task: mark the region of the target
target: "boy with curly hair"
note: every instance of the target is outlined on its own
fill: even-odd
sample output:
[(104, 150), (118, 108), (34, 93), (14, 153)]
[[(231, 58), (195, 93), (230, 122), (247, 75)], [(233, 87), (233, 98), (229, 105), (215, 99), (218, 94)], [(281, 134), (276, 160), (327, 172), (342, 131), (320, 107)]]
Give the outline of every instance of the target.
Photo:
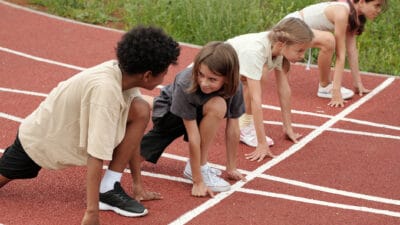
[[(119, 42), (116, 49), (117, 60), (108, 61), (81, 72), (61, 83), (55, 88), (50, 93), (40, 106), (21, 123), (14, 143), (6, 149), (0, 161), (0, 187), (15, 179), (26, 179), (36, 177), (41, 168), (52, 169), (61, 169), (71, 166), (87, 166), (87, 205), (85, 214), (82, 220), (82, 224), (99, 224), (99, 210), (112, 210), (122, 215), (133, 217), (147, 215), (147, 210), (138, 202), (125, 193), (120, 184), (123, 170), (129, 164), (130, 170), (140, 170), (140, 157), (139, 150), (140, 142), (150, 117), (150, 107), (146, 101), (142, 99), (139, 87), (150, 90), (161, 84), (170, 64), (176, 64), (180, 51), (179, 44), (166, 34), (161, 28), (137, 26), (125, 34)], [(104, 160), (110, 161), (109, 166), (102, 178)]]

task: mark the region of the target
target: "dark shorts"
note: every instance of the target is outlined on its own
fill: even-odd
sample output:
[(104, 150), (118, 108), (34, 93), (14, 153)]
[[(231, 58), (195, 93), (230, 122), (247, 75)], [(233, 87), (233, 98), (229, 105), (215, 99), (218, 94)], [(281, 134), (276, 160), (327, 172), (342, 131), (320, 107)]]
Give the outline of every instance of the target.
[[(162, 117), (153, 117), (153, 127), (148, 133), (143, 136), (141, 143), (141, 155), (145, 160), (153, 163), (157, 163), (162, 154), (169, 144), (171, 144), (174, 140), (183, 135), (184, 137), (184, 141), (188, 142), (188, 137), (186, 131), (182, 118), (179, 117), (169, 112)], [(199, 109), (198, 114), (197, 122), (199, 125), (202, 118), (202, 109)]]
[(7, 148), (0, 159), (0, 174), (5, 177), (9, 179), (27, 179), (36, 177), (40, 171), (41, 167), (34, 162), (26, 153), (21, 144), (17, 135), (15, 141), (12, 145)]

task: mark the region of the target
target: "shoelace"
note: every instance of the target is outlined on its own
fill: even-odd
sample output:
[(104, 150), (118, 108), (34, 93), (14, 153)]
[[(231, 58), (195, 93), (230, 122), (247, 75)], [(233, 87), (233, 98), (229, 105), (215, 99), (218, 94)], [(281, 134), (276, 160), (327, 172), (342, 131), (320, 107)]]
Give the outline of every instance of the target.
[(120, 190), (117, 190), (116, 197), (117, 195), (119, 199), (125, 203), (130, 201), (132, 200), (129, 195), (128, 196), (122, 188), (117, 188)]
[(213, 174), (219, 176), (222, 174), (221, 170), (217, 169), (218, 168), (208, 167), (208, 170)]
[(222, 172), (218, 169), (210, 167), (208, 167), (207, 170), (206, 170), (204, 175), (207, 176), (208, 180), (212, 183), (207, 185), (211, 185), (217, 183), (218, 183), (218, 182), (221, 178), (219, 176)]

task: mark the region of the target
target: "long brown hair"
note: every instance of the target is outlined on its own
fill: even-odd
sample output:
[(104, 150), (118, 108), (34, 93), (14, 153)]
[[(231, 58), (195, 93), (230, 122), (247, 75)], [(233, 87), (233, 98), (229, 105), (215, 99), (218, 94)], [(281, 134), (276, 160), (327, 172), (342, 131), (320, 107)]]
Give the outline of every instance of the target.
[[(352, 0), (346, 0), (350, 8), (350, 12), (348, 22), (348, 26), (349, 24), (348, 31), (353, 32), (357, 35), (361, 35), (363, 33), (367, 19), (366, 19), (365, 15), (358, 15), (355, 9), (354, 4), (358, 4), (361, 0), (356, 0), (350, 1)], [(384, 12), (388, 7), (388, 1), (390, 0), (381, 0), (382, 6), (382, 12)], [(366, 3), (376, 0), (365, 0)]]
[(192, 73), (192, 83), (188, 90), (189, 93), (193, 93), (199, 89), (199, 84), (197, 82), (201, 63), (205, 65), (214, 73), (219, 76), (224, 76), (226, 79), (224, 84), (220, 92), (220, 95), (225, 98), (228, 98), (235, 95), (238, 89), (239, 85), (239, 61), (236, 52), (233, 47), (229, 44), (223, 42), (217, 41), (213, 41), (205, 45), (196, 56), (194, 62)]

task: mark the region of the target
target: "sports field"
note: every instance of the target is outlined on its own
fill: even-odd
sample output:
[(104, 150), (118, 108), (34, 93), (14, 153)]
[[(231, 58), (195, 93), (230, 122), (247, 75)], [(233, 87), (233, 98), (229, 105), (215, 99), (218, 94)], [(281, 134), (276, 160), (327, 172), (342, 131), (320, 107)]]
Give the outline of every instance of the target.
[[(344, 108), (332, 108), (327, 105), (327, 100), (316, 97), (318, 78), (316, 67), (306, 71), (303, 65), (294, 65), (291, 73), (292, 101), (294, 129), (304, 135), (298, 144), (294, 144), (283, 136), (280, 112), (274, 77), (270, 76), (263, 102), (266, 133), (276, 141), (271, 150), (278, 156), (273, 159), (268, 158), (259, 163), (247, 161), (243, 154), (251, 152), (252, 148), (239, 144), (238, 167), (247, 177), (247, 181), (231, 182), (232, 187), (230, 191), (218, 194), (213, 198), (195, 198), (190, 195), (191, 183), (181, 175), (188, 156), (188, 146), (181, 140), (176, 140), (167, 150), (157, 165), (143, 163), (143, 174), (146, 187), (163, 195), (163, 200), (143, 202), (150, 214), (140, 218), (126, 218), (111, 212), (100, 212), (101, 224), (209, 224), (328, 225), (356, 224), (361, 225), (389, 225), (400, 224), (400, 160), (400, 94), (400, 80), (395, 76), (363, 73), (363, 82), (372, 92), (362, 97), (356, 96), (349, 100)], [(84, 24), (32, 11), (0, 0), (0, 154), (13, 142), (20, 122), (35, 109), (58, 83), (87, 68), (113, 58), (116, 43), (122, 35), (122, 31)], [(80, 224), (85, 208), (86, 190), (85, 186), (86, 172), (84, 166), (58, 171), (42, 170), (36, 180), (18, 180), (10, 183), (0, 190), (0, 225), (27, 225)], [(172, 82), (175, 74), (191, 62), (200, 47), (182, 43), (182, 51), (178, 65), (171, 68), (163, 85)], [(214, 168), (224, 169), (225, 155), (223, 132), (222, 126), (215, 143), (208, 158)], [(129, 174), (124, 174), (122, 184), (126, 190), (131, 190), (132, 186)], [(343, 86), (352, 87), (351, 75), (346, 72)], [(158, 90), (142, 92), (156, 97)]]

